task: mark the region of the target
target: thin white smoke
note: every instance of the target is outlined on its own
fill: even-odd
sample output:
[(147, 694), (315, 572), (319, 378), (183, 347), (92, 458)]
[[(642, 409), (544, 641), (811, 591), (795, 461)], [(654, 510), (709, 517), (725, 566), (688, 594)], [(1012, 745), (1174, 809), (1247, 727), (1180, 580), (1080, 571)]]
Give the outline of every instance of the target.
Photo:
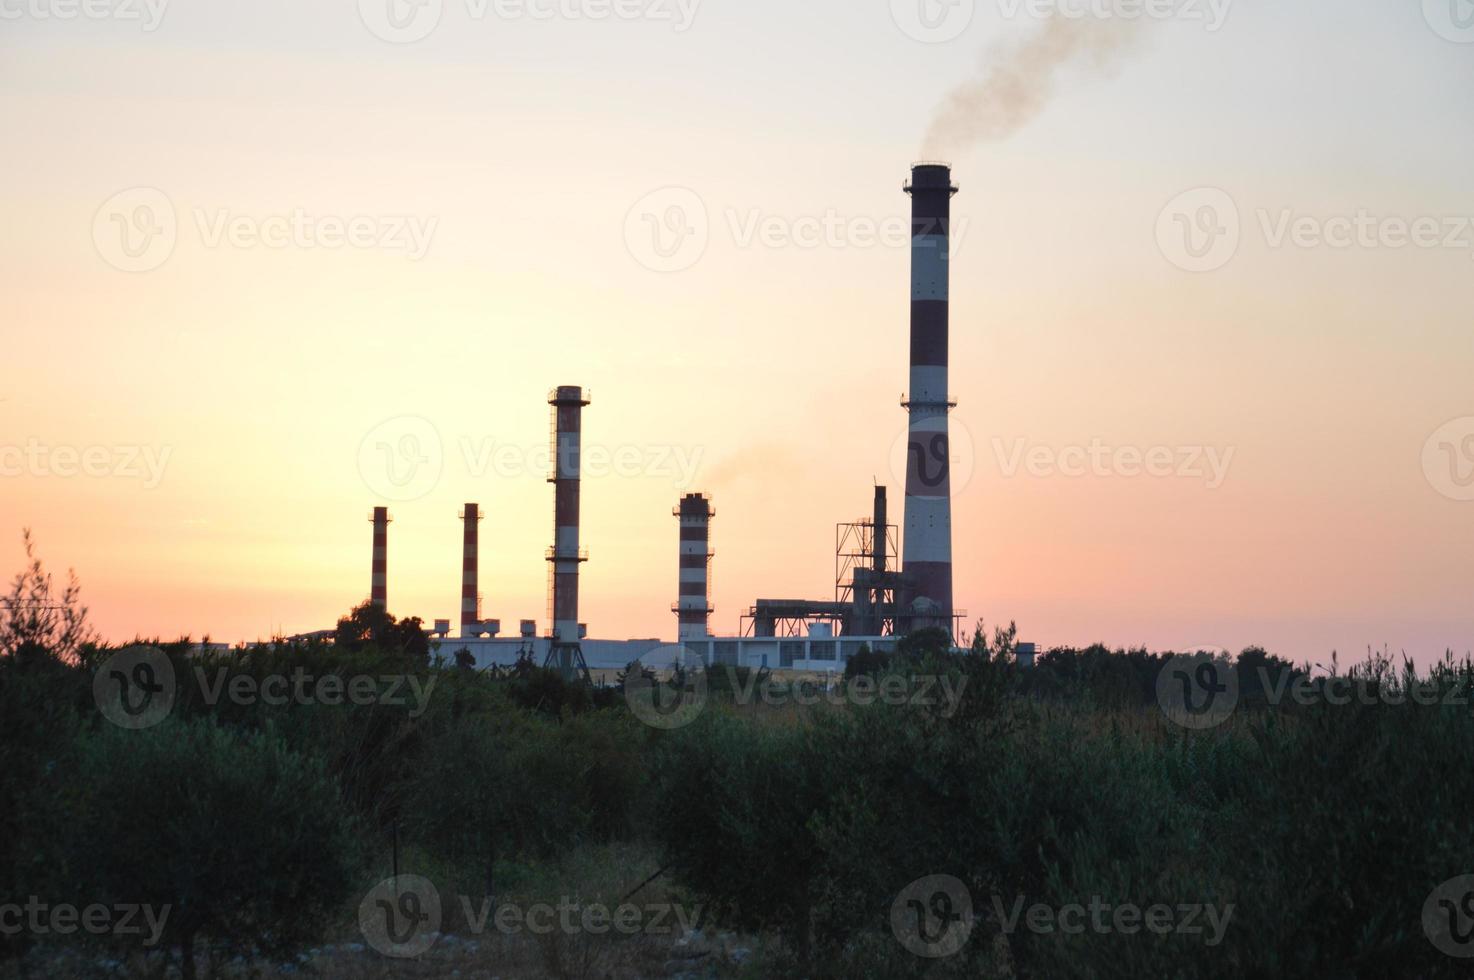
[(1041, 113), (1053, 98), (1059, 73), (1066, 67), (1078, 67), (1097, 76), (1112, 72), (1141, 35), (1141, 21), (1091, 17), (1069, 18), (1054, 16), (1023, 40), (990, 48), (977, 75), (954, 88), (938, 106), (923, 142), (924, 159), (952, 159), (973, 145), (1007, 138)]

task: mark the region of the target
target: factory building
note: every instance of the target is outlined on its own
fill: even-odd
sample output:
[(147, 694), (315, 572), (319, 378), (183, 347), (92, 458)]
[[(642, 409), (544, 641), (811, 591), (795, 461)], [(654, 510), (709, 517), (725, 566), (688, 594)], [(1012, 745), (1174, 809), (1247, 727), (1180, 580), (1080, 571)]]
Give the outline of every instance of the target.
[[(887, 487), (876, 486), (868, 517), (836, 526), (836, 569), (833, 599), (758, 599), (740, 618), (739, 636), (711, 635), (712, 500), (699, 492), (683, 496), (672, 511), (678, 522), (674, 639), (592, 640), (579, 620), (579, 568), (589, 557), (581, 542), (580, 510), (583, 410), (592, 400), (581, 386), (562, 386), (551, 391), (554, 506), (553, 546), (547, 550), (549, 606), (545, 633), (534, 620), (521, 620), (516, 635), (501, 636), (501, 621), (483, 619), (478, 570), (479, 504), (465, 505), (459, 638), (452, 638), (450, 620), (436, 620), (435, 632), (443, 656), (469, 650), (478, 668), (512, 665), (525, 656), (570, 676), (623, 668), (637, 660), (657, 669), (679, 660), (707, 665), (839, 673), (860, 648), (893, 650), (897, 637), (920, 628), (942, 627), (954, 635), (962, 613), (953, 602), (949, 412), (955, 405), (948, 388), (950, 225), (951, 199), (958, 191), (945, 164), (917, 164), (904, 188), (911, 198), (909, 394), (901, 403), (909, 415), (902, 535), (889, 521)], [(372, 602), (387, 607), (387, 509), (380, 507), (373, 515)]]

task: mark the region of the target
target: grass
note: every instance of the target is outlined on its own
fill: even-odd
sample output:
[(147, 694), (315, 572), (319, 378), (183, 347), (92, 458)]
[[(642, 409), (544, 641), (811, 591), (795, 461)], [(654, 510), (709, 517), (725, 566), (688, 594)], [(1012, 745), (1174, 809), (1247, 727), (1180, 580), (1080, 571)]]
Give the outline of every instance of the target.
[[(456, 869), (435, 867), (420, 854), (406, 854), (402, 872), (426, 874), (441, 892), (443, 911), (442, 937), (425, 955), (413, 960), (391, 960), (366, 947), (356, 923), (357, 908), (346, 909), (332, 936), (297, 964), (283, 968), (265, 964), (219, 965), (213, 974), (202, 968), (201, 975), (242, 980), (248, 977), (300, 977), (304, 971), (327, 980), (376, 980), (393, 977), (459, 977), (469, 980), (497, 978), (631, 980), (683, 973), (705, 977), (740, 977), (744, 969), (729, 955), (735, 950), (758, 951), (761, 945), (753, 938), (714, 933), (693, 942), (687, 938), (687, 926), (700, 915), (700, 907), (664, 875), (644, 884), (660, 867), (658, 852), (648, 844), (620, 844), (576, 846), (555, 862), (528, 865), (508, 863), (497, 866), (502, 888), (494, 907), (510, 905), (524, 912), (536, 906), (638, 906), (641, 914), (641, 930), (630, 935), (611, 929), (597, 935), (578, 926), (578, 913), (570, 913), (576, 929), (538, 935), (526, 927), (502, 932), (489, 916), (481, 929), (466, 918), (461, 894), (479, 917), (482, 897), (456, 878)], [(109, 974), (100, 965), (107, 953), (60, 949), (0, 966), (0, 978), (78, 980)], [(178, 976), (155, 958), (122, 966), (112, 975), (138, 977)], [(387, 865), (376, 870), (384, 878), (392, 872)]]

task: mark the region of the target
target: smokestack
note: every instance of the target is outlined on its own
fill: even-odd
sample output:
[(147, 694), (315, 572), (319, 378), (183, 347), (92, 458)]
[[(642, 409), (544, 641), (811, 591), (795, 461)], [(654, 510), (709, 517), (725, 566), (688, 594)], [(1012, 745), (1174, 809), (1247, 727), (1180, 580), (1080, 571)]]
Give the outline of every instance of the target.
[(951, 631), (953, 605), (951, 552), (949, 411), (954, 405), (948, 390), (950, 200), (959, 189), (952, 184), (950, 167), (940, 164), (919, 164), (913, 168), (911, 181), (905, 188), (912, 199), (911, 317), (910, 342), (910, 397), (903, 404), (910, 413), (902, 563), (907, 582), (898, 614), (908, 630), (939, 626)]
[(553, 390), (548, 399), (552, 408), (554, 470), (548, 481), (555, 485), (555, 542), (548, 555), (552, 573), (552, 646), (548, 659), (568, 677), (585, 668), (581, 652), (578, 595), (579, 565), (588, 559), (580, 547), (581, 411), (590, 403), (589, 395), (580, 387), (564, 386)]
[(391, 519), (387, 507), (375, 507), (372, 514), (373, 536), (371, 574), (371, 604), (387, 610), (387, 529)]
[(710, 635), (709, 620), (711, 613), (709, 568), (712, 555), (709, 545), (709, 525), (714, 513), (708, 496), (693, 493), (683, 497), (673, 514), (678, 517), (680, 524), (678, 602), (674, 609), (678, 617), (678, 642), (706, 639)]
[(467, 503), (461, 515), (464, 523), (463, 554), (463, 574), (461, 612), (461, 634), (462, 638), (472, 636), (481, 621), (481, 603), (479, 591), (479, 523), (483, 517), (477, 503)]
[(874, 492), (873, 516), (872, 521), (873, 528), (872, 551), (872, 569), (879, 575), (886, 571), (888, 559), (887, 550), (888, 546), (887, 537), (888, 522), (887, 509), (887, 489), (883, 486), (876, 486)]

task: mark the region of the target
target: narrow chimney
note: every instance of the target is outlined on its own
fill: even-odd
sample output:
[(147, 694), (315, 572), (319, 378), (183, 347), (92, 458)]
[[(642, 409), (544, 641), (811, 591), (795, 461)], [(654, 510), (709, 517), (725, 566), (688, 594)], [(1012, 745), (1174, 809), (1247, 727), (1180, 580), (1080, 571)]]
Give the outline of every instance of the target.
[(373, 535), (370, 603), (382, 609), (387, 609), (387, 530), (391, 519), (387, 507), (375, 507), (372, 515)]
[(712, 555), (709, 544), (710, 519), (714, 516), (709, 497), (694, 493), (684, 496), (673, 513), (678, 517), (680, 526), (678, 600), (675, 610), (678, 617), (678, 642), (706, 639), (710, 635), (709, 620), (713, 610), (710, 601), (710, 562)]
[(553, 472), (548, 481), (555, 485), (555, 541), (547, 556), (551, 566), (552, 644), (548, 660), (570, 678), (585, 669), (581, 651), (578, 600), (579, 565), (588, 560), (580, 545), (581, 425), (583, 408), (591, 403), (588, 394), (580, 387), (562, 386), (548, 395), (552, 413)]
[(878, 574), (882, 574), (886, 571), (888, 560), (887, 530), (888, 526), (887, 503), (887, 489), (883, 486), (876, 486), (874, 492), (872, 527), (873, 531), (872, 548), (872, 568)]
[(463, 572), (461, 610), (461, 637), (471, 637), (477, 630), (481, 621), (481, 600), (479, 592), (479, 524), (483, 517), (477, 503), (466, 503), (462, 515), (464, 527), (463, 548)]
[(907, 582), (897, 614), (904, 631), (938, 626), (951, 631), (953, 605), (951, 547), (949, 411), (953, 407), (948, 386), (950, 201), (956, 190), (947, 165), (923, 164), (915, 166), (906, 190), (912, 199), (910, 394), (904, 405), (910, 413), (902, 563)]

